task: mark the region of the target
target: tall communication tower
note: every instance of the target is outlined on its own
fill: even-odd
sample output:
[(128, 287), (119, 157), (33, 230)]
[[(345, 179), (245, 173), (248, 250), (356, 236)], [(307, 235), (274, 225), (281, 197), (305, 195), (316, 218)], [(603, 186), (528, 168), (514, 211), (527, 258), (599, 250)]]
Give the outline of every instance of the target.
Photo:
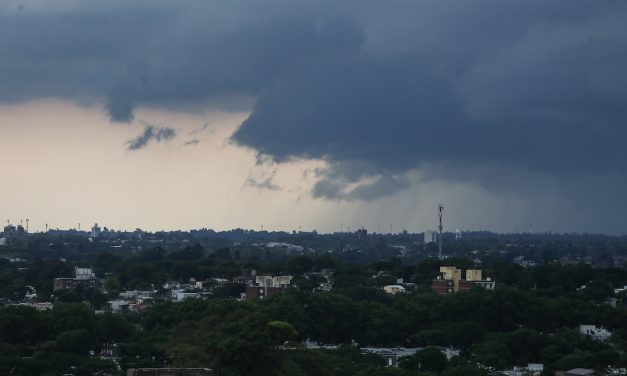
[(442, 243), (443, 237), (442, 239), (443, 223), (443, 216), (444, 206), (445, 205), (441, 204), (438, 206), (439, 220), (439, 259), (443, 259), (442, 248)]

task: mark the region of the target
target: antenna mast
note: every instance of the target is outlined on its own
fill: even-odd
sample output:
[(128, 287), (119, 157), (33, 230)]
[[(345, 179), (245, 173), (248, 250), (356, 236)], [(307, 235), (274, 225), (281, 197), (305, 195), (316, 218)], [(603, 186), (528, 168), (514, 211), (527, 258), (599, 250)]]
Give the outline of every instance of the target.
[(439, 255), (438, 255), (440, 260), (443, 259), (442, 248), (442, 244), (443, 218), (444, 205), (440, 204), (438, 207), (439, 217)]

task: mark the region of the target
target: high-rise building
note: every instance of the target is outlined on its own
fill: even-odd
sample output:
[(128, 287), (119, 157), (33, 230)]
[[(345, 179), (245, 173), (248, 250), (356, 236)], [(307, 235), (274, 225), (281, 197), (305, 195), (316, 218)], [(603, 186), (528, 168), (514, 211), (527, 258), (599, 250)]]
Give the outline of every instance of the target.
[(95, 223), (91, 230), (91, 236), (92, 238), (96, 238), (100, 235), (101, 229), (98, 225), (98, 223)]
[(437, 241), (437, 234), (436, 232), (431, 230), (428, 230), (424, 232), (424, 242), (425, 244), (434, 243)]

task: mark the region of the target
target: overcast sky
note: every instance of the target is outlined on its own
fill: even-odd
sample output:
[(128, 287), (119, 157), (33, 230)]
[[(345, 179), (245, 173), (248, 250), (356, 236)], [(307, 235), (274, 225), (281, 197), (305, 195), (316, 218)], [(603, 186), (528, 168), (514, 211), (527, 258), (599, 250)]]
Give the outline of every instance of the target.
[(28, 217), (34, 229), (100, 225), (124, 229), (252, 228), (332, 231), (363, 226), (372, 231), (420, 231), (436, 228), (438, 203), (444, 203), (446, 229), (512, 231), (566, 231), (618, 233), (627, 223), (627, 2), (606, 0), (453, 1), (449, 0), (390, 1), (352, 0), (107, 1), (63, 0), (53, 1), (0, 1), (0, 153), (3, 163), (0, 176), (0, 217), (15, 222)]

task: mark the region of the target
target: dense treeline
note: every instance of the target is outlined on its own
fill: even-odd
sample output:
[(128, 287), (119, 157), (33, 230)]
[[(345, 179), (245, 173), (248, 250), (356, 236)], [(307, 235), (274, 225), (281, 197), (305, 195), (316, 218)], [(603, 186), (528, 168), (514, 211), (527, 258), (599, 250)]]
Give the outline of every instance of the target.
[[(298, 344), (307, 338), (328, 344), (357, 343), (362, 346), (452, 346), (463, 350), (460, 358), (423, 370), (448, 375), (459, 369), (481, 372), (474, 364), (478, 363), (501, 369), (515, 364), (524, 365), (528, 362), (543, 362), (548, 370), (572, 367), (602, 368), (609, 365), (625, 365), (627, 314), (626, 308), (597, 304), (583, 297), (549, 297), (538, 291), (521, 291), (510, 288), (487, 291), (478, 289), (449, 296), (439, 296), (430, 291), (417, 291), (411, 294), (388, 296), (373, 288), (362, 287), (327, 293), (306, 293), (292, 290), (266, 301), (240, 302), (229, 299), (194, 300), (181, 303), (161, 302), (139, 316), (107, 314), (96, 316), (86, 304), (57, 304), (51, 312), (38, 312), (30, 308), (7, 307), (0, 310), (0, 336), (3, 350), (0, 361), (2, 374), (44, 374), (44, 368), (54, 374), (75, 365), (74, 374), (91, 374), (94, 369), (115, 370), (113, 363), (91, 359), (87, 356), (90, 349), (97, 352), (107, 343), (118, 343), (122, 367), (141, 365), (211, 366), (223, 375), (262, 374), (272, 375), (293, 374), (311, 375), (382, 374), (415, 374), (417, 364), (428, 364), (407, 359), (398, 371), (383, 371), (381, 361), (359, 356), (351, 346), (338, 351), (300, 350)], [(575, 328), (581, 323), (600, 324), (613, 331), (613, 345), (597, 343), (582, 337)], [(295, 344), (291, 350), (277, 350), (285, 342)], [(415, 357), (430, 355), (419, 353)]]
[[(301, 247), (304, 252), (310, 254), (332, 254), (336, 259), (352, 263), (366, 263), (401, 255), (405, 260), (416, 262), (437, 254), (437, 247), (435, 243), (424, 244), (422, 233), (372, 234), (364, 237), (351, 233), (320, 234), (313, 232), (272, 232), (235, 229), (223, 232), (215, 232), (210, 230), (145, 233), (141, 231), (131, 232), (103, 232), (91, 242), (88, 232), (70, 231), (53, 231), (31, 234), (25, 239), (1, 248), (2, 253), (25, 258), (62, 258), (73, 262), (92, 263), (102, 252), (111, 252), (123, 258), (134, 255), (143, 250), (159, 247), (169, 253), (179, 251), (189, 245), (198, 244), (209, 254), (221, 248), (229, 247), (242, 258), (270, 258), (275, 260), (289, 254), (285, 249), (265, 247), (266, 242), (291, 244)], [(510, 260), (517, 255), (543, 264), (567, 257), (580, 260), (586, 257), (601, 259), (608, 256), (620, 256), (612, 266), (624, 267), (627, 260), (627, 236), (618, 237), (603, 235), (578, 234), (524, 233), (500, 234), (485, 232), (464, 232), (461, 240), (454, 240), (454, 233), (444, 233), (445, 255), (493, 261), (497, 259)]]
[[(465, 268), (476, 267), (479, 260), (454, 257), (445, 260), (390, 257), (384, 238), (372, 240), (366, 249), (344, 251), (341, 258), (331, 252), (294, 256), (271, 249), (254, 249), (249, 246), (228, 247), (216, 239), (211, 247), (187, 244), (170, 250), (160, 247), (125, 253), (99, 250), (90, 262), (73, 262), (53, 257), (41, 257), (37, 250), (27, 261), (10, 262), (0, 258), (0, 294), (11, 303), (22, 300), (29, 286), (36, 288), (38, 301), (56, 301), (53, 311), (37, 311), (29, 307), (5, 307), (0, 309), (0, 374), (24, 375), (41, 374), (122, 374), (126, 368), (140, 366), (198, 366), (215, 368), (218, 375), (445, 375), (486, 375), (492, 370), (535, 362), (544, 363), (547, 376), (554, 370), (581, 367), (627, 366), (627, 317), (625, 292), (615, 294), (614, 289), (627, 285), (627, 270), (620, 268), (596, 268), (580, 263), (561, 265), (551, 260), (569, 249), (567, 244), (536, 246), (523, 244), (517, 252), (547, 257), (535, 267), (525, 268), (492, 254), (482, 257), (484, 274), (497, 280), (496, 291), (475, 290), (444, 297), (431, 292), (430, 284), (443, 264)], [(235, 301), (244, 286), (233, 283), (213, 285), (208, 299), (173, 303), (165, 300), (164, 282), (194, 279), (212, 283), (211, 278), (231, 279), (252, 268), (259, 274), (294, 274), (293, 287), (270, 300), (253, 302)], [(155, 289), (159, 293), (154, 305), (141, 313), (95, 315), (94, 310), (127, 289)], [(73, 276), (74, 265), (93, 266), (97, 275), (104, 280), (104, 291), (78, 288), (72, 291), (52, 291), (52, 278)], [(359, 347), (396, 346), (425, 348), (415, 355), (404, 359), (398, 368), (386, 368), (379, 356), (360, 354)], [(582, 337), (576, 328), (581, 324), (600, 324), (613, 332), (611, 343), (601, 343)], [(409, 293), (392, 296), (382, 292), (381, 287), (401, 279), (415, 286)], [(313, 292), (322, 277), (310, 273), (333, 268), (333, 291)], [(336, 350), (304, 350), (301, 343), (307, 340), (342, 346)], [(433, 346), (459, 348), (461, 356), (448, 360)], [(76, 244), (53, 243), (55, 248), (89, 249), (94, 246), (81, 240)], [(98, 355), (114, 348), (120, 360), (102, 360)], [(579, 244), (568, 250), (585, 256), (587, 247)], [(470, 254), (468, 244), (456, 243), (460, 254)], [(616, 298), (616, 308), (604, 303), (609, 298)], [(473, 244), (485, 242), (488, 249), (494, 242), (478, 239)]]

